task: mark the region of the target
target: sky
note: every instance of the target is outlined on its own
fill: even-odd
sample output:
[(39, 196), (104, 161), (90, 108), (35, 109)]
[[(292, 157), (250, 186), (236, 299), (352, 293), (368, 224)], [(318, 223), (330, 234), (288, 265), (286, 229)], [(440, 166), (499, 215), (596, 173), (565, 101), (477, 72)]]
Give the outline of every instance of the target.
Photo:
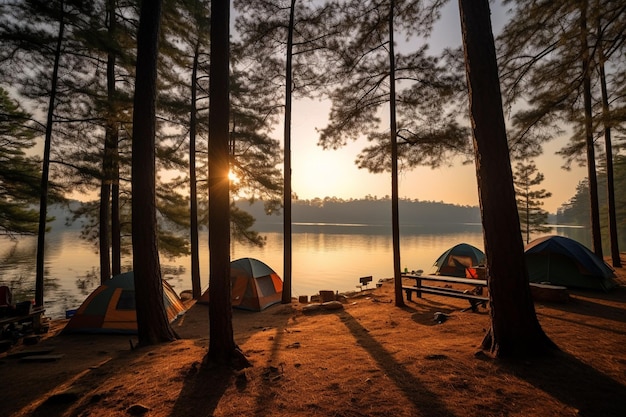
[[(328, 102), (308, 100), (294, 100), (292, 127), (292, 189), (299, 199), (334, 197), (345, 199), (362, 198), (368, 195), (382, 197), (391, 195), (391, 177), (390, 173), (372, 174), (356, 167), (355, 161), (358, 154), (366, 145), (366, 140), (353, 142), (338, 150), (324, 150), (316, 144), (319, 136), (316, 130), (326, 126), (330, 107)], [(478, 194), (474, 163), (463, 165), (460, 159), (447, 161), (450, 166), (436, 169), (423, 167), (399, 173), (399, 194), (401, 198), (418, 199), (422, 201), (441, 201), (453, 204), (478, 206)], [(553, 214), (564, 203), (574, 196), (577, 184), (586, 176), (586, 168), (576, 166), (567, 171), (561, 168), (563, 161), (555, 152), (566, 144), (568, 138), (556, 138), (544, 147), (544, 155), (535, 159), (538, 170), (546, 176), (541, 187), (552, 193), (552, 197), (544, 200), (544, 209)], [(449, 1), (444, 10), (442, 19), (436, 28), (430, 43), (433, 51), (444, 46), (461, 46), (460, 24), (457, 1)], [(492, 24), (495, 34), (501, 29), (506, 20), (506, 11), (497, 2), (492, 4)], [(282, 126), (275, 130), (277, 140), (281, 140)]]

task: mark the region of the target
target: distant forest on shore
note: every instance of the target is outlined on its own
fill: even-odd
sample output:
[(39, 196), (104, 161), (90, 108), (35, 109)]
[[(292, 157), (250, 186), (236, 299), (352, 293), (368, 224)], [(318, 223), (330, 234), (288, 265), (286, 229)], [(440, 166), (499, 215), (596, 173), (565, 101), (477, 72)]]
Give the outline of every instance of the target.
[[(361, 199), (343, 199), (334, 197), (318, 198), (307, 200), (294, 200), (292, 204), (292, 219), (294, 223), (380, 224), (389, 224), (391, 217), (391, 201), (389, 197), (382, 198), (368, 196)], [(400, 224), (444, 224), (481, 223), (480, 210), (478, 206), (458, 205), (443, 202), (425, 201), (409, 199), (400, 199), (399, 204)], [(584, 180), (579, 183), (575, 195), (560, 206), (556, 213), (549, 213), (547, 224), (575, 225), (589, 227), (590, 211), (588, 181)], [(282, 212), (272, 215), (266, 215), (263, 209), (263, 202), (257, 201), (251, 204), (247, 201), (242, 200), (235, 203), (238, 207), (254, 216), (257, 224), (282, 223)], [(606, 228), (607, 211), (606, 178), (606, 166), (600, 166), (598, 170), (598, 183), (602, 227)], [(626, 156), (616, 155), (614, 164), (615, 188), (618, 190), (626, 188)], [(618, 229), (623, 230), (626, 226), (626, 195), (618, 192), (616, 198)]]
[[(346, 200), (335, 198), (318, 198), (310, 200), (295, 200), (292, 204), (292, 222), (297, 223), (326, 223), (349, 224), (389, 224), (391, 217), (391, 200), (387, 198), (368, 197), (363, 199), (354, 199)], [(476, 206), (463, 206), (444, 203), (401, 199), (399, 203), (400, 223), (405, 224), (440, 223), (480, 223), (480, 209)], [(239, 201), (235, 204), (239, 208), (246, 211), (256, 218), (256, 224), (282, 223), (282, 212), (272, 215), (265, 214), (262, 200), (251, 204), (247, 201)]]
[[(588, 226), (590, 219), (589, 184), (587, 178), (578, 184), (575, 195), (568, 201), (561, 205), (557, 212), (558, 224), (577, 225)], [(613, 164), (616, 213), (616, 217), (618, 230), (622, 230), (626, 229), (626, 194), (619, 191), (626, 188), (626, 155), (615, 155)], [(605, 165), (601, 165), (598, 169), (598, 174), (597, 178), (598, 186), (598, 194), (600, 214), (600, 221), (604, 230), (607, 226), (606, 224), (608, 217), (607, 177)]]
[[(374, 225), (389, 224), (391, 217), (391, 201), (389, 197), (379, 198), (370, 196), (360, 199), (345, 199), (330, 197), (307, 200), (294, 200), (292, 204), (292, 222), (297, 223), (369, 224)], [(400, 224), (452, 224), (481, 223), (479, 206), (459, 205), (443, 202), (412, 200), (414, 199), (400, 199), (399, 204)], [(246, 200), (240, 200), (235, 203), (238, 208), (250, 213), (256, 220), (257, 225), (282, 223), (282, 211), (268, 216), (264, 211), (263, 201), (256, 201), (252, 204)], [(550, 213), (548, 217), (548, 224), (572, 224), (585, 225), (587, 220), (579, 222), (582, 218), (569, 216), (560, 209), (558, 219), (556, 214)]]
[[(362, 224), (373, 225), (386, 225), (391, 223), (391, 201), (389, 197), (378, 198), (369, 196), (361, 199), (342, 199), (333, 197), (319, 198), (308, 200), (294, 200), (292, 204), (292, 223)], [(480, 210), (478, 206), (460, 205), (442, 202), (424, 201), (409, 199), (400, 199), (399, 204), (400, 224), (481, 224)], [(247, 200), (239, 200), (234, 203), (238, 208), (247, 212), (254, 217), (258, 226), (281, 224), (283, 219), (282, 210), (269, 215), (265, 213), (263, 201), (259, 200), (251, 203)], [(66, 206), (54, 204), (49, 207), (48, 216), (56, 218), (51, 224), (54, 231), (80, 228), (81, 220), (67, 225), (68, 213)], [(75, 210), (81, 203), (77, 201), (72, 201), (69, 206)], [(555, 223), (556, 215), (550, 214), (548, 223)]]
[[(292, 222), (298, 223), (365, 224), (372, 225), (382, 225), (389, 224), (391, 217), (391, 201), (389, 197), (376, 197), (368, 196), (360, 199), (343, 199), (334, 197), (294, 200), (292, 204)], [(459, 205), (442, 202), (400, 199), (399, 204), (400, 224), (469, 224), (481, 222), (479, 206)], [(589, 218), (588, 186), (586, 181), (581, 181), (574, 196), (557, 210), (557, 214), (549, 213), (548, 224), (578, 225), (588, 226)], [(282, 210), (270, 215), (265, 213), (263, 201), (259, 200), (251, 203), (247, 200), (237, 200), (236, 206), (252, 215), (256, 220), (256, 225), (282, 224)], [(56, 231), (62, 229), (76, 229), (80, 227), (78, 221), (70, 225), (65, 224), (68, 216), (67, 206), (53, 205), (49, 209), (48, 215), (55, 218), (51, 228)], [(606, 218), (606, 174), (601, 170), (599, 174), (599, 183), (602, 220)], [(618, 227), (623, 229), (626, 216), (626, 195), (617, 193)], [(624, 184), (626, 170), (623, 169), (626, 162), (624, 157), (618, 156), (616, 167), (618, 188)], [(75, 210), (80, 202), (74, 201), (69, 204)]]

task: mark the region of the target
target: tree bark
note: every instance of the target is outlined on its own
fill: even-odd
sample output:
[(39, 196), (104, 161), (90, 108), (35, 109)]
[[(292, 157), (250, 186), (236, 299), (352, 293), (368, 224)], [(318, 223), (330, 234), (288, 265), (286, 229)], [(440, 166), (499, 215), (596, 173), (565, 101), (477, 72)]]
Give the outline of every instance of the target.
[(196, 142), (197, 120), (197, 72), (199, 56), (199, 46), (200, 42), (198, 38), (195, 45), (191, 84), (191, 96), (189, 154), (190, 192), (190, 234), (191, 256), (191, 268), (192, 294), (194, 299), (198, 299), (201, 295), (199, 256), (198, 215), (197, 188), (196, 163)]
[[(597, 23), (599, 63), (599, 71), (602, 99), (602, 114), (604, 129), (606, 164), (607, 190), (608, 216), (608, 226), (609, 230), (611, 258), (613, 267), (622, 267), (620, 256), (616, 211), (613, 159), (611, 132), (610, 110), (606, 80), (605, 67), (605, 60), (601, 20), (601, 14), (597, 13)], [(596, 0), (596, 7), (600, 11), (598, 2)]]
[(158, 44), (162, 0), (142, 3), (137, 41), (137, 58), (133, 121), (132, 164), (132, 236), (136, 307), (139, 345), (147, 345), (174, 340), (176, 336), (170, 326), (164, 306), (162, 281), (157, 241), (156, 199), (155, 182), (156, 91)]
[(232, 322), (231, 290), (230, 281), (230, 219), (229, 174), (229, 125), (230, 117), (229, 80), (229, 62), (230, 58), (229, 37), (229, 14), (230, 4), (229, 0), (212, 0), (211, 5), (210, 54), (211, 58), (209, 94), (210, 98), (209, 115), (209, 142), (208, 146), (209, 166), (209, 270), (209, 347), (207, 359), (211, 363), (221, 365), (230, 365), (239, 360), (247, 362), (235, 343)]
[[(111, 198), (110, 225), (111, 236), (110, 240), (111, 248), (111, 275), (119, 275), (121, 272), (121, 236), (119, 186), (119, 144), (118, 113), (115, 109), (117, 100), (116, 93), (116, 82), (115, 77), (116, 55), (116, 51), (109, 51), (107, 65), (107, 81), (109, 105), (109, 124), (108, 129), (110, 129), (109, 143), (111, 155)], [(116, 14), (117, 0), (108, 0), (107, 4), (109, 16), (109, 40), (113, 45), (117, 45), (117, 29)]]
[[(100, 280), (102, 284), (111, 278), (112, 273), (111, 268), (112, 224), (112, 185), (114, 180), (116, 151), (118, 138), (115, 111), (115, 64), (116, 58), (113, 50), (108, 50), (107, 55), (107, 116), (105, 128), (105, 136), (103, 157), (100, 199), (99, 238)], [(107, 0), (107, 9), (108, 37), (110, 42), (114, 41), (115, 29), (115, 0)]]
[(111, 189), (111, 253), (112, 275), (119, 275), (121, 272), (121, 234), (120, 211), (120, 204), (119, 167), (119, 150), (116, 139), (116, 146), (114, 158), (114, 177)]
[(52, 132), (54, 117), (54, 111), (57, 92), (58, 72), (65, 26), (64, 7), (64, 2), (60, 1), (59, 5), (60, 9), (60, 17), (58, 35), (55, 51), (53, 69), (51, 79), (51, 86), (47, 117), (44, 145), (42, 172), (40, 191), (40, 204), (36, 261), (35, 303), (35, 305), (40, 307), (44, 305), (44, 270), (45, 248), (45, 238), (47, 218), (47, 203), (49, 191), (49, 174)]
[(284, 119), (284, 159), (283, 208), (284, 212), (283, 225), (284, 250), (283, 289), (281, 303), (286, 304), (291, 303), (292, 287), (292, 200), (291, 177), (291, 122), (292, 100), (292, 63), (294, 20), (296, 0), (291, 0), (290, 15), (289, 21), (286, 58), (285, 110)]
[(390, 132), (391, 154), (391, 186), (392, 190), (391, 194), (392, 210), (392, 237), (394, 280), (395, 306), (402, 307), (405, 305), (403, 296), (402, 287), (400, 245), (399, 212), (399, 195), (398, 172), (398, 155), (397, 134), (396, 111), (395, 70), (394, 31), (394, 15), (395, 1), (391, 0), (388, 19), (389, 39), (389, 58), (390, 110)]
[(111, 185), (110, 180), (107, 179), (106, 158), (106, 144), (105, 148), (103, 176), (101, 180), (100, 195), (99, 220), (99, 254), (100, 276), (100, 282), (103, 283), (111, 278), (110, 247), (110, 203)]
[(554, 346), (539, 325), (529, 287), (519, 217), (516, 204), (512, 172), (506, 135), (493, 36), (491, 26), (488, 0), (459, 0), (469, 97), (477, 178), (485, 245), (490, 303), (491, 327), (484, 340), (482, 347), (499, 357), (523, 356), (543, 352)]
[(591, 76), (590, 72), (591, 64), (591, 60), (588, 43), (587, 16), (588, 2), (585, 0), (580, 3), (580, 32), (582, 56), (584, 116), (584, 129), (586, 145), (588, 177), (590, 200), (590, 216), (593, 252), (599, 257), (603, 259), (603, 254), (599, 210), (598, 184), (597, 179), (593, 133), (592, 97), (591, 94)]

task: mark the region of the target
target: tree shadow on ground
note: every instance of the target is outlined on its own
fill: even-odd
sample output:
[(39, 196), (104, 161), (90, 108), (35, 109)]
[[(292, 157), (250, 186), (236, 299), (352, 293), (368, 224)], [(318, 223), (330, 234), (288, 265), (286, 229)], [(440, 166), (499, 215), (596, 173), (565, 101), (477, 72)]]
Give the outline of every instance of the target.
[(524, 380), (558, 400), (578, 410), (577, 415), (585, 417), (621, 417), (626, 416), (626, 387), (612, 378), (587, 365), (571, 355), (564, 352), (557, 352), (552, 355), (523, 362), (503, 362), (501, 370)]
[(551, 303), (550, 307), (556, 309), (578, 314), (612, 320), (626, 323), (626, 314), (624, 308), (605, 304), (601, 301), (623, 303), (623, 300), (626, 299), (626, 288), (619, 287), (608, 293), (602, 292), (583, 292), (581, 291), (571, 292), (572, 298), (566, 303)]
[(175, 403), (170, 416), (173, 417), (186, 417), (196, 415), (201, 415), (212, 416), (221, 398), (228, 387), (234, 382), (236, 375), (233, 369), (225, 366), (215, 367), (209, 366), (205, 360), (199, 366), (191, 369), (187, 375), (184, 382), (183, 387)]
[(457, 312), (461, 314), (473, 314), (484, 315), (489, 314), (489, 310), (482, 307), (479, 307), (476, 312), (468, 311), (440, 302), (432, 301), (418, 303), (414, 301), (410, 301), (403, 309), (411, 314), (411, 318), (415, 323), (426, 326), (432, 326), (442, 324), (437, 320), (437, 315), (440, 313), (449, 316)]
[[(248, 374), (259, 374), (263, 376), (271, 372), (270, 368), (256, 369), (247, 373), (227, 366), (211, 366), (204, 357), (203, 361), (190, 369), (184, 380), (182, 389), (171, 411), (170, 417), (186, 417), (194, 415), (213, 415), (221, 399), (229, 388), (235, 387), (238, 391), (244, 391), (248, 384)], [(233, 311), (233, 324), (241, 327), (241, 331), (236, 332), (236, 342), (241, 345), (258, 332), (265, 332), (271, 329), (275, 331), (269, 351), (269, 362), (275, 361), (279, 353), (285, 329), (292, 310), (282, 305), (277, 305), (263, 312)], [(271, 405), (268, 405), (269, 398), (260, 396), (256, 400), (256, 410), (255, 415), (264, 415), (263, 409), (271, 410)], [(208, 332), (208, 307), (197, 309), (194, 314), (199, 321), (207, 320), (207, 334)], [(274, 316), (281, 315), (285, 318), (278, 327), (268, 327), (271, 320), (267, 320), (269, 314)], [(270, 378), (253, 378), (265, 385), (270, 385)], [(202, 340), (208, 345), (208, 338)], [(259, 392), (266, 392), (264, 388)]]
[[(51, 393), (57, 392), (92, 377), (94, 373), (101, 373), (109, 367), (108, 360), (120, 354), (130, 352), (129, 336), (109, 335), (64, 335), (60, 334), (42, 342), (23, 352), (16, 348), (15, 358), (10, 355), (0, 359), (0, 368), (2, 372), (3, 385), (0, 391), (0, 402), (3, 415), (10, 415), (29, 409), (34, 410), (31, 415), (43, 415), (47, 416), (59, 414), (48, 410), (65, 410), (76, 400), (73, 394), (63, 395), (58, 395), (48, 401)], [(38, 351), (42, 354), (59, 355), (60, 359), (43, 362), (22, 363), (20, 354), (30, 351)], [(91, 359), (84, 359), (85, 354), (81, 351), (96, 352)], [(85, 370), (82, 360), (89, 361), (89, 368)], [(102, 347), (105, 342), (109, 344), (107, 348)]]
[(582, 322), (579, 320), (572, 319), (561, 317), (551, 314), (547, 314), (544, 312), (537, 312), (537, 317), (541, 320), (542, 317), (548, 318), (552, 320), (556, 320), (576, 324), (607, 332), (621, 335), (626, 337), (626, 332), (618, 330), (613, 327), (596, 325), (597, 324), (592, 324), (588, 322)]
[(447, 408), (444, 402), (440, 399), (439, 395), (427, 389), (423, 383), (418, 379), (401, 364), (373, 337), (369, 333), (353, 316), (346, 312), (341, 317), (344, 324), (354, 337), (359, 345), (374, 359), (387, 375), (414, 405), (417, 410), (419, 410), (420, 416), (429, 417), (454, 416), (455, 414)]

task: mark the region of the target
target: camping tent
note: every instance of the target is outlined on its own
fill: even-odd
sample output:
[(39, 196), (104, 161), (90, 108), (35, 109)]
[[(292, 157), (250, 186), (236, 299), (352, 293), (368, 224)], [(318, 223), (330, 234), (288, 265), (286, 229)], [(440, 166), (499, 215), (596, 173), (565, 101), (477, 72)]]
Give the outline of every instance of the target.
[[(66, 325), (63, 331), (65, 333), (114, 333), (137, 334), (137, 325), (135, 303), (134, 275), (132, 271), (113, 277), (94, 290), (84, 301)], [(173, 289), (167, 282), (163, 280), (163, 298), (166, 311), (170, 322), (175, 319), (187, 309)]]
[(608, 290), (616, 286), (614, 279), (615, 275), (612, 269), (600, 258), (583, 245), (572, 239), (561, 236), (546, 236), (534, 240), (525, 246), (525, 256), (530, 282), (541, 283), (548, 283), (573, 288), (597, 289)]
[(485, 260), (485, 254), (479, 249), (469, 244), (464, 243), (460, 243), (445, 251), (436, 261), (434, 265), (435, 273), (441, 275), (461, 277), (466, 277), (466, 268), (482, 264)]
[[(236, 308), (254, 311), (261, 311), (268, 307), (281, 301), (282, 295), (283, 283), (280, 277), (267, 265), (261, 261), (253, 258), (241, 258), (231, 262), (231, 294), (232, 306)], [(209, 292), (207, 289), (198, 301), (200, 303), (208, 303), (209, 299)]]

